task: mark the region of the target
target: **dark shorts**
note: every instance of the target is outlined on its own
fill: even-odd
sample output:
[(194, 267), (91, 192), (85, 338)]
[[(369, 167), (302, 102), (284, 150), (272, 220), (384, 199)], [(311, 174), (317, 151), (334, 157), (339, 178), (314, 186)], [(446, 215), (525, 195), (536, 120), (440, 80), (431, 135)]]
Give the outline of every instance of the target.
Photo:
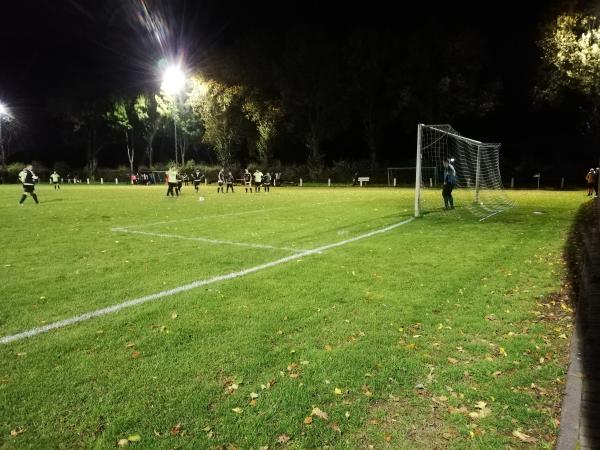
[(194, 180), (194, 186), (198, 186), (199, 185), (201, 181), (199, 180)]
[(23, 188), (24, 192), (29, 193), (33, 193), (35, 189), (35, 186), (33, 185), (23, 185)]
[(56, 185), (60, 182), (57, 181), (53, 181), (53, 184)]

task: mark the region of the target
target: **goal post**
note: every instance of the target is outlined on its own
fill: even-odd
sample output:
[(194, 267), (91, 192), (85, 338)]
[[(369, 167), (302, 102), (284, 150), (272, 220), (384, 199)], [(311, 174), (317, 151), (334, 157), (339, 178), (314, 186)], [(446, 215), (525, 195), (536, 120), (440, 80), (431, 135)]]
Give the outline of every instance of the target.
[(443, 209), (442, 196), (437, 186), (427, 182), (426, 168), (432, 167), (441, 174), (442, 184), (444, 171), (443, 162), (446, 159), (450, 160), (456, 172), (453, 195), (457, 209), (466, 209), (482, 220), (514, 206), (503, 191), (499, 162), (500, 143), (486, 143), (463, 136), (448, 124), (438, 125), (419, 124), (417, 130), (417, 149), (415, 175), (415, 216), (420, 216), (424, 213)]

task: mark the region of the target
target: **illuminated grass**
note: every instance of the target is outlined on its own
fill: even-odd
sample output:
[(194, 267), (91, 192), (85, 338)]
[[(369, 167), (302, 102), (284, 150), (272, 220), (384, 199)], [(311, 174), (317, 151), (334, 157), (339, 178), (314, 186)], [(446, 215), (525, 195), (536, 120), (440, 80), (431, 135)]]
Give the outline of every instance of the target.
[[(22, 341), (0, 347), (0, 445), (8, 447), (115, 446), (118, 440), (139, 433), (142, 447), (209, 447), (232, 444), (239, 448), (279, 447), (278, 437), (294, 448), (333, 446), (341, 448), (368, 447), (503, 447), (520, 443), (510, 434), (517, 429), (538, 439), (538, 446), (550, 446), (556, 435), (554, 408), (564, 375), (569, 321), (540, 321), (548, 296), (560, 290), (564, 269), (559, 258), (575, 211), (586, 198), (583, 193), (511, 192), (519, 207), (481, 224), (465, 215), (433, 214), (385, 234), (227, 282), (212, 285)], [(164, 199), (164, 188), (66, 186), (58, 193), (45, 186), (39, 187), (40, 205), (17, 206), (19, 187), (0, 187), (0, 224), (2, 231), (0, 337), (200, 279), (247, 268), (292, 254), (285, 250), (248, 248), (112, 232), (114, 226), (155, 232), (308, 249), (352, 237), (405, 219), (411, 215), (412, 191), (387, 189), (285, 188), (259, 194), (217, 195), (212, 187), (204, 190), (202, 203), (189, 187), (179, 199)], [(481, 400), (487, 403), (488, 417), (469, 417)], [(315, 406), (328, 413), (328, 421), (313, 415), (311, 424), (303, 423)], [(26, 430), (14, 438), (10, 432)]]

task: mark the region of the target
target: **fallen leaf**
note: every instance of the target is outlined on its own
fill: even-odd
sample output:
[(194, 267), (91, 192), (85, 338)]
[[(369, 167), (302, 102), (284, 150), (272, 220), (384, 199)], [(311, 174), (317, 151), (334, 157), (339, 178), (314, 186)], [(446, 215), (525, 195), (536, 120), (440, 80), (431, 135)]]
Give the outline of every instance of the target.
[(513, 436), (517, 438), (523, 442), (530, 443), (536, 443), (537, 439), (533, 437), (521, 432), (515, 429), (512, 433)]
[(141, 356), (141, 352), (137, 351), (133, 351), (135, 352), (132, 352), (131, 357), (135, 359), (135, 358), (139, 358)]
[(475, 408), (480, 409), (484, 409), (487, 405), (487, 403), (483, 401), (479, 401), (475, 404)]
[(135, 346), (135, 343), (131, 342), (128, 342), (126, 345), (127, 348), (130, 348)]
[(337, 395), (342, 395), (342, 391), (341, 389), (336, 387), (334, 390), (334, 394)]
[(120, 439), (118, 442), (118, 446), (121, 447), (128, 446), (129, 444), (129, 443), (128, 439)]
[(170, 433), (172, 436), (176, 436), (180, 434), (182, 430), (182, 427), (180, 423), (178, 423), (170, 429)]
[(458, 360), (454, 358), (450, 357), (448, 357), (447, 360), (452, 364), (457, 364), (458, 362)]
[(239, 407), (235, 407), (237, 408), (234, 408), (231, 410), (237, 414), (241, 414), (243, 411), (243, 409)]
[(10, 432), (11, 437), (15, 437), (25, 432), (25, 429), (21, 428), (22, 427), (18, 427), (14, 429)]
[(177, 312), (173, 311), (171, 315), (171, 317), (173, 320), (177, 318), (178, 316)]
[(328, 420), (328, 414), (317, 407), (315, 407), (312, 409), (311, 416), (316, 416), (324, 420)]
[(328, 344), (324, 346), (325, 350), (329, 352), (332, 351), (332, 346)]
[(141, 441), (141, 436), (139, 434), (136, 434), (128, 436), (127, 440), (130, 442), (137, 442)]
[(283, 444), (287, 443), (290, 439), (289, 435), (283, 434), (277, 438), (277, 442)]
[(330, 426), (333, 430), (340, 434), (341, 434), (341, 430), (338, 423), (336, 422), (335, 422), (330, 425)]
[(392, 440), (392, 436), (390, 435), (386, 435), (384, 438), (386, 442), (390, 442)]
[(304, 420), (304, 424), (307, 425), (308, 425), (312, 424), (313, 420), (313, 417), (311, 416), (307, 416)]
[(251, 392), (250, 394), (250, 398), (253, 399), (257, 399), (259, 396), (260, 395), (254, 392)]

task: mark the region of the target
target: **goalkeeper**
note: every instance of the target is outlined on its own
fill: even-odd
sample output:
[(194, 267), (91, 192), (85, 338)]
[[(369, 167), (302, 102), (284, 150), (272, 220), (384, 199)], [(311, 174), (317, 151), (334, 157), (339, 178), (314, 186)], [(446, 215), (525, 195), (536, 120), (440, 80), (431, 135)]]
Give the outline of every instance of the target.
[(456, 171), (451, 163), (455, 160), (445, 158), (443, 161), (444, 171), (443, 186), (442, 191), (442, 195), (444, 202), (444, 209), (454, 209), (454, 203), (453, 199), (452, 194), (456, 181)]

